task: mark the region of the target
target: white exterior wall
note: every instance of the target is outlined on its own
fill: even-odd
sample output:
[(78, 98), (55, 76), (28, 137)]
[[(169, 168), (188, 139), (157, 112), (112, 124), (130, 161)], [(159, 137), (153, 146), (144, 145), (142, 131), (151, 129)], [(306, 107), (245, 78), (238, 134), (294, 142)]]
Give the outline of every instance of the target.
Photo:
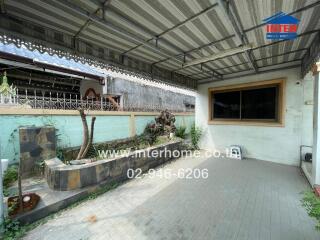
[[(302, 144), (305, 145), (312, 146), (313, 142), (312, 135), (313, 137), (313, 101), (314, 77), (310, 71), (303, 80), (303, 99), (302, 118), (303, 116), (302, 123), (303, 128), (302, 135)], [(311, 153), (310, 149), (308, 149)]]
[[(202, 127), (204, 131), (200, 146), (205, 149), (214, 150), (222, 150), (231, 145), (240, 145), (243, 149), (243, 155), (246, 157), (293, 165), (299, 165), (299, 148), (301, 144), (308, 144), (312, 143), (312, 106), (304, 105), (304, 100), (309, 99), (312, 94), (312, 77), (309, 75), (309, 80), (305, 83), (300, 78), (300, 73), (299, 69), (284, 70), (244, 77), (237, 78), (205, 84), (198, 87), (198, 94), (196, 98), (196, 124)], [(237, 125), (208, 125), (208, 88), (213, 87), (275, 79), (277, 78), (287, 78), (285, 86), (285, 114), (284, 127), (257, 126)]]

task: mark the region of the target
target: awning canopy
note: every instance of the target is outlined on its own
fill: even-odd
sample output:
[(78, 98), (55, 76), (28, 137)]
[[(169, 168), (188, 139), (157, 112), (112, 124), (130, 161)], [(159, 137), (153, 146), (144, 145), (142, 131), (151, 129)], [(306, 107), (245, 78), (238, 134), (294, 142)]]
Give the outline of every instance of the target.
[(5, 44), (0, 41), (0, 55), (1, 59), (19, 62), (24, 63), (24, 67), (28, 68), (28, 65), (33, 68), (35, 66), (42, 69), (47, 69), (63, 73), (66, 73), (79, 76), (86, 78), (90, 78), (99, 80), (104, 78), (104, 74), (98, 71), (93, 67), (85, 63), (77, 62), (73, 59), (68, 59), (65, 57), (60, 57), (56, 55), (51, 55), (47, 52), (41, 53), (37, 50), (30, 51), (26, 46), (22, 45), (20, 48), (13, 44)]
[[(93, 56), (140, 72), (144, 71), (156, 78), (162, 77), (182, 86), (193, 85), (181, 80), (190, 79), (194, 82), (202, 83), (276, 69), (302, 66), (302, 73), (306, 73), (319, 54), (320, 16), (320, 1), (312, 0), (269, 0), (257, 1), (239, 0), (235, 1), (219, 0), (178, 0), (153, 1), (140, 0), (136, 1), (122, 0), (72, 0), (30, 1), (5, 0), (3, 6), (5, 13), (0, 22), (0, 30), (4, 29), (11, 34), (18, 32), (22, 35), (53, 44), (58, 42), (60, 46), (74, 50), (77, 46), (77, 51), (84, 54)], [(299, 20), (297, 28), (297, 38), (288, 40), (271, 40), (266, 38), (266, 24), (263, 20), (269, 18), (280, 11)], [(194, 60), (220, 54), (248, 43), (254, 45), (251, 49), (231, 55), (227, 54), (195, 65), (184, 65)]]

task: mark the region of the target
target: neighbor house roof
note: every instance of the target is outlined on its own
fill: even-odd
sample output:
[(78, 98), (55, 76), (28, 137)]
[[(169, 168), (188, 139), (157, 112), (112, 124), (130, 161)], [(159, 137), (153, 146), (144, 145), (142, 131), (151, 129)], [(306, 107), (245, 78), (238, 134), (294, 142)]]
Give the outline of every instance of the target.
[(45, 52), (41, 53), (37, 50), (30, 51), (26, 46), (17, 47), (13, 44), (5, 44), (0, 41), (0, 56), (2, 59), (13, 60), (40, 67), (41, 68), (47, 68), (53, 70), (58, 70), (62, 72), (68, 72), (68, 73), (96, 79), (102, 79), (105, 75), (99, 71), (95, 70), (95, 68), (84, 63), (78, 62), (72, 59), (68, 59), (64, 57), (60, 57), (55, 54), (50, 55), (49, 53)]

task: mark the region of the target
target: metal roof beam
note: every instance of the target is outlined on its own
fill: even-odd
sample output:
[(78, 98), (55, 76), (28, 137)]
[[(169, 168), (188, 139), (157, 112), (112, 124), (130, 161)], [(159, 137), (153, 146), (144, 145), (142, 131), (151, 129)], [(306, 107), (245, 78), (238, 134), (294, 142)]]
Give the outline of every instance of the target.
[[(154, 36), (146, 41), (147, 42), (149, 42), (153, 40), (157, 40), (164, 35), (184, 25), (189, 22), (206, 13), (210, 11), (218, 5), (217, 3), (216, 3), (211, 6), (188, 18), (176, 25), (170, 28), (155, 36)], [(144, 46), (144, 44), (140, 44), (122, 53), (125, 54), (140, 47)]]
[[(293, 41), (290, 39), (286, 39), (282, 40), (276, 41), (263, 45), (252, 48), (252, 50), (256, 50), (262, 48), (270, 46), (284, 42), (289, 41)], [(301, 33), (297, 35), (297, 38), (308, 35), (313, 34), (319, 32), (320, 32), (320, 29), (314, 29), (316, 30), (312, 30)]]
[[(283, 53), (267, 57), (256, 59), (256, 61), (260, 61), (276, 57), (283, 56), (294, 53), (308, 50), (308, 48), (303, 48), (299, 49)], [(217, 71), (226, 69), (247, 64), (250, 64), (250, 62), (246, 62), (242, 63), (230, 66), (214, 69), (217, 70)], [(197, 73), (186, 75), (187, 77), (191, 77), (203, 74), (207, 74), (212, 72), (210, 71), (206, 71), (203, 73)]]
[[(265, 70), (261, 70), (258, 74), (270, 72), (283, 70), (286, 69), (286, 70), (289, 69), (301, 67), (301, 65), (299, 64), (295, 64), (293, 65), (287, 66), (276, 68), (269, 69)], [(257, 74), (254, 72), (252, 73), (247, 73), (242, 75), (236, 76), (230, 76), (223, 79), (225, 82), (225, 80), (234, 79), (236, 77), (242, 77), (254, 75)], [(206, 81), (198, 82), (198, 85), (200, 85), (212, 82), (212, 80), (208, 78), (207, 79), (208, 81)], [(286, 63), (287, 62), (284, 62), (282, 63), (276, 65), (282, 65)], [(295, 60), (291, 62), (293, 62), (298, 61), (300, 60)], [(202, 81), (199, 78), (198, 81)], [(236, 73), (232, 73), (230, 74), (234, 74)], [(203, 80), (207, 80), (205, 79), (201, 79)], [(217, 80), (220, 81), (222, 80)], [(276, 66), (275, 64), (274, 66)], [(227, 75), (229, 75), (228, 73)]]
[(234, 34), (221, 39), (208, 43), (197, 48), (192, 49), (188, 51), (181, 53), (178, 54), (168, 58), (160, 60), (156, 62), (154, 62), (154, 64), (158, 64), (163, 62), (168, 61), (168, 60), (177, 58), (190, 53), (195, 51), (199, 51), (204, 48), (207, 47), (212, 46), (218, 43), (232, 38), (236, 36), (234, 35)]
[[(74, 12), (91, 21), (104, 28), (112, 31), (134, 42), (135, 43), (142, 43), (145, 41), (142, 38), (126, 31), (118, 27), (113, 24), (102, 19), (97, 16), (91, 14), (85, 10), (84, 10), (78, 6), (71, 3), (71, 2), (63, 0), (53, 0), (51, 1), (57, 3), (63, 7), (68, 8), (69, 10)], [(159, 48), (150, 43), (146, 43), (146, 47), (147, 47), (158, 53), (163, 56), (170, 56), (170, 54)]]
[[(83, 17), (84, 17), (102, 27), (117, 33), (125, 38), (126, 38), (134, 43), (140, 44), (144, 44), (145, 47), (150, 50), (164, 57), (170, 57), (173, 55), (164, 49), (160, 48), (151, 43), (147, 42), (142, 38), (119, 27), (98, 17), (98, 16), (90, 14), (90, 13), (76, 5), (75, 5), (68, 1), (64, 0), (52, 0), (52, 2), (56, 3), (78, 14)], [(162, 44), (169, 48), (176, 48), (176, 46), (166, 46), (169, 44)], [(181, 60), (177, 59), (175, 59), (175, 61), (181, 63)]]
[[(224, 76), (215, 69), (213, 69), (209, 67), (206, 67), (210, 70), (203, 70), (203, 65), (205, 64), (199, 64), (200, 66), (200, 71), (202, 71), (197, 74), (204, 74), (209, 72), (213, 74), (216, 78), (220, 79), (224, 78), (222, 77)], [(181, 67), (183, 68), (173, 69), (172, 72), (179, 72), (177, 71), (185, 69), (188, 67)], [(196, 66), (189, 66), (192, 67), (196, 68)], [(187, 74), (186, 76), (188, 76)]]
[[(92, 15), (97, 15), (100, 10), (101, 12), (101, 9), (103, 13), (102, 14), (103, 20), (104, 18), (105, 12), (105, 8), (109, 3), (110, 5), (111, 0), (105, 0), (105, 2), (104, 3), (98, 2), (100, 3), (100, 7), (97, 8)], [(83, 26), (80, 27), (79, 31), (75, 34), (73, 38), (76, 39), (81, 33), (82, 32), (90, 25), (91, 21), (91, 19), (88, 19)]]
[[(298, 59), (289, 60), (291, 61), (286, 61), (279, 63), (275, 64), (271, 64), (265, 65), (259, 68), (263, 68), (270, 67), (279, 65), (295, 62), (299, 62), (297, 61), (301, 62), (303, 58), (296, 58)], [(245, 70), (239, 71), (228, 73), (223, 76), (226, 76), (227, 78), (227, 75), (240, 73), (242, 72), (246, 72), (251, 71), (253, 70), (247, 69)], [(197, 79), (197, 81), (208, 80), (212, 78), (204, 78), (202, 79)], [(252, 74), (256, 74), (255, 72)], [(259, 73), (261, 73), (260, 71)]]
[(102, 4), (100, 0), (89, 0), (89, 1), (94, 3), (95, 4), (99, 7), (102, 7), (103, 6), (103, 2)]
[[(300, 8), (294, 11), (287, 14), (288, 16), (293, 15), (300, 12), (305, 11), (311, 8), (313, 8), (319, 5), (320, 5), (320, 1), (317, 1), (313, 3), (306, 6)], [(256, 29), (266, 25), (268, 23), (263, 23), (259, 24), (250, 28), (244, 30), (245, 34), (246, 33), (248, 32)]]
[[(227, 2), (223, 0), (218, 0), (219, 6), (223, 13), (229, 21), (230, 24), (234, 31), (236, 36), (242, 44), (243, 45), (247, 45), (250, 43), (249, 42), (246, 35), (245, 34), (241, 25), (240, 20), (231, 10), (229, 3), (229, 1)], [(252, 54), (252, 50), (246, 50), (245, 53), (247, 57), (250, 62), (251, 66), (255, 71), (256, 72), (258, 72), (258, 67), (256, 63)]]
[[(279, 44), (279, 43), (283, 42), (290, 41), (290, 39), (288, 40), (281, 40), (269, 43), (270, 44), (267, 44), (252, 48), (252, 50), (255, 50), (273, 45)], [(320, 32), (320, 29), (316, 29), (318, 30), (313, 30), (302, 33), (297, 35), (297, 38), (308, 35), (313, 34), (319, 32)], [(258, 59), (255, 60), (257, 61), (274, 57), (279, 56), (285, 55), (291, 53), (303, 50), (307, 50), (305, 48), (304, 49), (300, 49), (277, 55), (275, 56)], [(241, 53), (237, 53), (221, 58), (219, 59), (221, 59), (237, 55), (242, 54), (242, 51)], [(194, 73), (196, 74), (186, 75), (187, 76), (191, 77), (191, 76), (203, 74), (201, 73)], [(219, 69), (215, 69), (215, 71), (218, 71), (224, 68), (217, 68)], [(175, 71), (181, 70), (184, 68), (178, 68), (180, 69), (176, 69)], [(209, 73), (212, 71), (206, 71), (202, 73)], [(250, 64), (250, 62), (245, 62), (247, 63), (242, 63), (245, 64)], [(220, 60), (218, 59), (217, 59), (213, 61)]]
[(102, 17), (105, 21), (105, 14), (107, 9), (110, 4), (111, 4), (112, 0), (105, 0), (104, 4), (103, 2), (102, 13)]
[[(233, 35), (230, 35), (221, 39), (214, 41), (211, 42), (196, 48), (190, 50), (183, 53), (180, 53), (171, 57), (160, 60), (161, 61), (154, 62), (155, 65), (169, 60), (172, 59), (177, 58), (183, 55), (184, 54), (188, 54), (193, 52), (198, 51), (204, 48), (209, 47), (221, 42), (225, 41), (234, 37), (235, 37), (235, 34), (231, 34)], [(318, 5), (320, 5), (320, 1), (319, 1), (312, 4), (305, 6), (294, 11), (290, 13), (288, 13), (288, 15), (292, 15), (315, 7)], [(245, 28), (244, 33), (246, 33), (260, 27), (264, 26), (267, 23), (263, 23), (250, 28), (246, 29)]]

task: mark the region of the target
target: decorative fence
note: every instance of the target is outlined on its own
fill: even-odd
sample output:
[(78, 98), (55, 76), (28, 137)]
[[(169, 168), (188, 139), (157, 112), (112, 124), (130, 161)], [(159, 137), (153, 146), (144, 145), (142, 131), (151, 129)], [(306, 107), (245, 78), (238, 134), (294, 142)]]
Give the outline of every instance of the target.
[(33, 108), (38, 109), (54, 109), (71, 110), (75, 110), (81, 108), (90, 110), (103, 111), (125, 111), (148, 112), (158, 112), (167, 109), (172, 112), (194, 112), (194, 108), (187, 107), (179, 108), (173, 105), (165, 104), (160, 105), (152, 103), (145, 104), (145, 102), (138, 103), (134, 103), (126, 102), (120, 105), (120, 100), (109, 101), (109, 98), (103, 97), (97, 101), (89, 98), (85, 99), (80, 98), (78, 95), (70, 95), (62, 97), (55, 96), (51, 96), (47, 97), (43, 96), (29, 95), (25, 94), (25, 95), (21, 94), (14, 96), (10, 102), (10, 104), (23, 105)]
[(45, 109), (56, 109), (71, 110), (75, 110), (81, 108), (92, 110), (111, 111), (117, 111), (118, 107), (110, 102), (105, 98), (103, 98), (99, 101), (95, 101), (91, 99), (86, 99), (86, 100), (75, 98), (70, 98), (46, 97), (42, 97), (22, 95), (17, 95), (17, 103), (21, 105), (27, 105), (32, 108)]

